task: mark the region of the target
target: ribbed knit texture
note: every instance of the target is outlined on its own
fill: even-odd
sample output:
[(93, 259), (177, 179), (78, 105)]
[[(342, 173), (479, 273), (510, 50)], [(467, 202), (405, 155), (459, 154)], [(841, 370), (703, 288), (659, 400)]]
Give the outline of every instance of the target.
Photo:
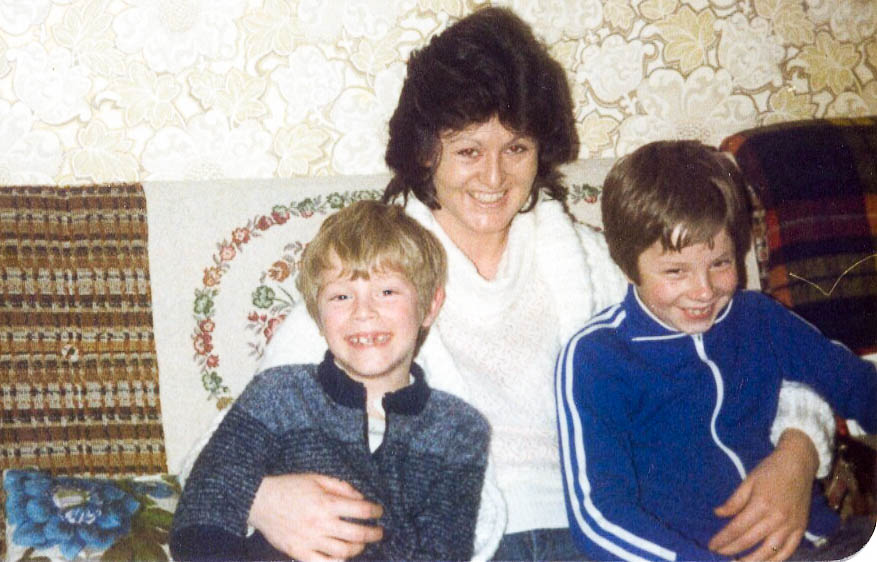
[[(323, 362), (318, 373), (317, 365), (281, 366), (256, 376), (226, 416), (195, 463), (174, 518), (171, 548), (188, 549), (186, 537), (218, 536), (223, 541), (231, 535), (245, 541), (248, 513), (258, 487), (264, 475), (314, 472), (346, 480), (369, 500), (383, 505), (384, 515), (376, 522), (384, 528), (384, 540), (367, 546), (360, 559), (466, 559), (472, 556), (475, 524), (487, 458), (489, 427), (479, 412), (459, 399), (440, 391), (430, 391), (422, 381), (383, 398), (388, 421), (382, 444), (372, 455), (366, 439), (365, 389), (345, 376), (333, 363)], [(232, 559), (241, 553), (226, 553)]]

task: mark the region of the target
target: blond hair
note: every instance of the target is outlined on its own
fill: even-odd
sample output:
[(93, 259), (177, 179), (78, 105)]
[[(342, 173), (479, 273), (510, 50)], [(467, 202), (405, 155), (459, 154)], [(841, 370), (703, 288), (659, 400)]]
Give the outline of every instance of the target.
[(404, 212), (401, 206), (363, 199), (354, 203), (325, 219), (316, 235), (303, 252), (296, 285), (304, 300), (309, 313), (319, 327), (318, 297), (324, 284), (323, 273), (333, 268), (333, 257), (337, 257), (342, 267), (341, 277), (368, 279), (372, 272), (394, 271), (401, 274), (414, 285), (417, 292), (420, 321), (428, 315), (435, 291), (444, 286), (447, 276), (446, 253), (436, 237)]

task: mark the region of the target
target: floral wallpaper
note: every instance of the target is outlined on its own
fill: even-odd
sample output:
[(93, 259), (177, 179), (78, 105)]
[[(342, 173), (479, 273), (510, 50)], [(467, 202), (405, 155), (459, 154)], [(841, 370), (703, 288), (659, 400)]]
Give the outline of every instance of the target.
[[(387, 122), (402, 84), (407, 54), (455, 19), (489, 2), (479, 0), (0, 0), (0, 184), (237, 178), (382, 173)], [(510, 6), (532, 24), (570, 74), (582, 143), (581, 158), (619, 156), (655, 138), (686, 137), (716, 144), (725, 136), (743, 128), (801, 118), (877, 114), (877, 0), (505, 0), (491, 3)]]

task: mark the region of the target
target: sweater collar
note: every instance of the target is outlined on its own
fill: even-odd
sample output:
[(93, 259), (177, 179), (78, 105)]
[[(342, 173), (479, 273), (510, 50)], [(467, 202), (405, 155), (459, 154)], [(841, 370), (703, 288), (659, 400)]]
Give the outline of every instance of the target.
[[(632, 339), (641, 341), (646, 340), (683, 338), (690, 335), (680, 331), (666, 324), (651, 312), (640, 298), (634, 285), (629, 283), (627, 294), (625, 298), (624, 307), (627, 312), (629, 321), (632, 328)], [(733, 297), (717, 317), (710, 330), (716, 325), (724, 321), (732, 308), (733, 302)]]
[[(350, 408), (365, 409), (366, 401), (366, 390), (364, 385), (348, 376), (335, 362), (333, 353), (327, 350), (323, 360), (319, 365), (317, 371), (317, 381), (329, 397), (338, 404)], [(412, 363), (410, 371), (414, 381), (406, 387), (384, 395), (382, 402), (385, 412), (407, 415), (417, 415), (424, 409), (430, 394), (430, 389), (426, 383), (423, 370), (416, 363)]]
[(590, 282), (592, 275), (587, 255), (574, 224), (559, 202), (540, 195), (538, 202), (532, 211), (516, 215), (512, 222), (506, 247), (495, 278), (488, 281), (479, 275), (474, 265), (450, 239), (435, 219), (430, 209), (415, 197), (409, 197), (405, 204), (406, 212), (438, 237), (448, 254), (449, 276), (446, 286), (447, 296), (444, 307), (453, 306), (466, 311), (477, 310), (482, 319), (500, 314), (510, 305), (538, 271), (554, 296), (560, 323), (560, 341), (564, 341), (583, 325), (594, 311), (593, 295), (596, 289)]

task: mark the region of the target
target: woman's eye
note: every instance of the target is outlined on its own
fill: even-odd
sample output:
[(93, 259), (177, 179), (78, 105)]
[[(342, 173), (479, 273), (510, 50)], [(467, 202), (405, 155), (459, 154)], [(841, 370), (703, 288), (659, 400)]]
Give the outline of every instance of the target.
[(729, 267), (732, 263), (733, 261), (729, 258), (725, 258), (718, 260), (712, 265), (716, 268), (720, 268), (718, 269)]
[(516, 144), (509, 147), (509, 152), (516, 154), (521, 154), (526, 152), (529, 150), (529, 146), (522, 144)]
[(345, 301), (349, 299), (349, 296), (345, 294), (335, 294), (337, 295), (330, 296), (329, 299), (330, 301), (341, 302)]
[(664, 274), (666, 275), (676, 277), (674, 276), (679, 276), (683, 273), (681, 268), (670, 268), (672, 269), (668, 269), (664, 270)]
[(458, 155), (468, 158), (472, 158), (478, 156), (479, 152), (476, 148), (465, 148), (457, 151)]

